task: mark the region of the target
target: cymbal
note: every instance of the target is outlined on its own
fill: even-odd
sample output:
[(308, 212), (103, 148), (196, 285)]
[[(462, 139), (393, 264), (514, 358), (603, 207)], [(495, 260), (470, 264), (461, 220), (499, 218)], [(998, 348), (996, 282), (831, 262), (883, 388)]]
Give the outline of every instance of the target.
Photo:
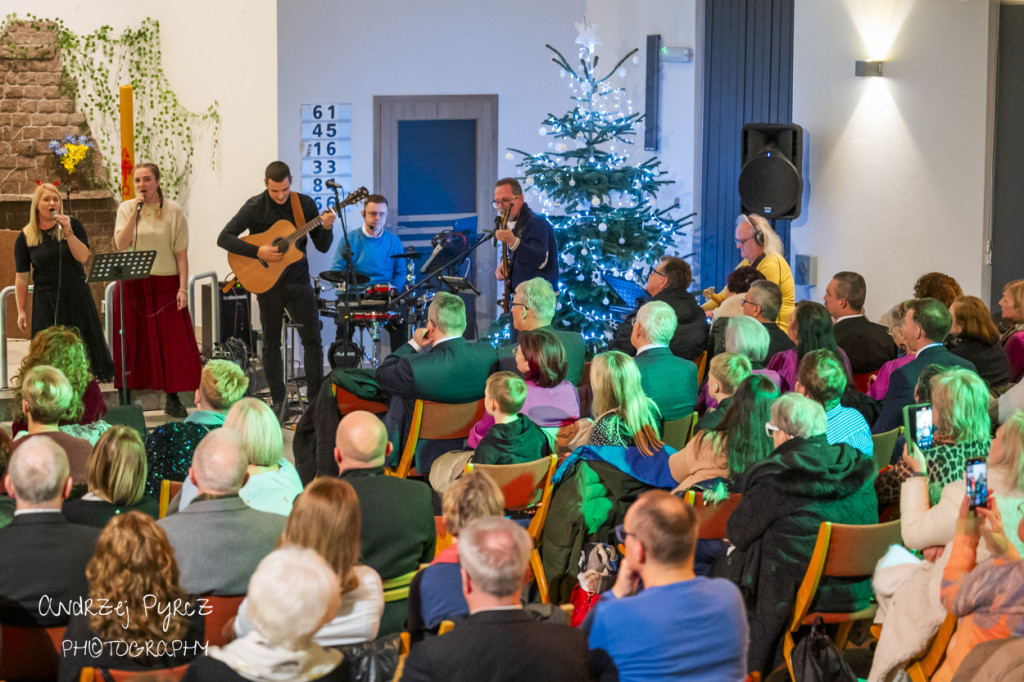
[(390, 256), (391, 259), (419, 259), (424, 255), (413, 251), (407, 251), (402, 253)]
[[(334, 270), (332, 271), (322, 271), (319, 276), (323, 280), (335, 284), (345, 284), (348, 280), (348, 274), (343, 270)], [(370, 278), (363, 274), (357, 272), (351, 274), (353, 284), (358, 285), (364, 285), (369, 283)]]

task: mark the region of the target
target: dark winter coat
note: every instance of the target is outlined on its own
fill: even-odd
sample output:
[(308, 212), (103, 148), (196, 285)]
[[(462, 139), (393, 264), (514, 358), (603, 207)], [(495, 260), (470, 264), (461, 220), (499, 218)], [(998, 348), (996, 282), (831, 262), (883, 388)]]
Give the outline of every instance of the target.
[[(739, 585), (745, 597), (750, 621), (749, 669), (767, 674), (781, 661), (781, 639), (792, 612), (797, 590), (813, 552), (820, 523), (827, 521), (855, 524), (873, 524), (878, 522), (877, 503), (873, 487), (874, 465), (851, 446), (844, 444), (829, 445), (823, 435), (793, 439), (777, 447), (770, 457), (744, 472), (736, 482), (742, 500), (730, 517), (727, 526), (727, 537), (737, 549), (728, 557), (727, 576)], [(867, 607), (872, 596), (871, 581), (825, 580), (819, 588), (815, 608), (850, 611)]]

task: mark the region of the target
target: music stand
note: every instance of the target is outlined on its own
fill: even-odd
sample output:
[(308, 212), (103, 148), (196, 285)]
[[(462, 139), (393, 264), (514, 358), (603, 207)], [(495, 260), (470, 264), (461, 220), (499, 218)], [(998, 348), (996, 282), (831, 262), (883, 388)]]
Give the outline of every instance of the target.
[(130, 391), (127, 385), (127, 373), (125, 355), (124, 320), (124, 284), (125, 280), (141, 279), (149, 276), (157, 253), (154, 249), (146, 251), (130, 251), (96, 254), (87, 283), (117, 281), (121, 284), (119, 288), (121, 353), (121, 376), (122, 384), (119, 394), (120, 405), (130, 405)]

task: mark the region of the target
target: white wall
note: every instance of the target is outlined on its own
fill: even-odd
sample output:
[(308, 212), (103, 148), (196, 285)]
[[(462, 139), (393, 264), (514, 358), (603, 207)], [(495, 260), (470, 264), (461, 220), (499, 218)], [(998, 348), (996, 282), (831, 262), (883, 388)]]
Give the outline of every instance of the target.
[(178, 0), (172, 4), (152, 1), (129, 3), (111, 0), (50, 0), (45, 7), (23, 0), (3, 2), (3, 13), (16, 12), (23, 17), (30, 12), (42, 18), (60, 18), (71, 29), (83, 35), (107, 23), (117, 35), (126, 28), (135, 28), (148, 16), (160, 21), (164, 71), (184, 107), (201, 111), (215, 100), (220, 101), (221, 127), (217, 171), (210, 169), (210, 136), (199, 139), (186, 209), (190, 227), (190, 272), (216, 270), (222, 278), (228, 271), (225, 252), (215, 246), (218, 232), (248, 197), (262, 190), (263, 168), (276, 155), (277, 137), (276, 83), (277, 79), (276, 0), (220, 0), (213, 2)]
[[(833, 272), (846, 269), (862, 272), (868, 283), (867, 313), (874, 319), (900, 300), (910, 296), (917, 276), (936, 269), (956, 277), (967, 293), (980, 295), (983, 289), (983, 229), (985, 202), (986, 99), (989, 7), (986, 0), (796, 0), (793, 120), (805, 128), (805, 202), (803, 215), (793, 224), (793, 252), (818, 255), (818, 286), (802, 293), (819, 301)], [(855, 59), (885, 59), (885, 78), (856, 78), (853, 74)]]

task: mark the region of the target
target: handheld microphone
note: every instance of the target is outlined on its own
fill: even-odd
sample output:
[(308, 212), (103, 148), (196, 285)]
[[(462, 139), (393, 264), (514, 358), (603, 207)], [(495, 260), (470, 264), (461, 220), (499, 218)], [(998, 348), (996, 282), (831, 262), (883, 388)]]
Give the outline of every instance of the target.
[(329, 179), (324, 183), (327, 188), (334, 189), (342, 189), (341, 185), (332, 179)]

